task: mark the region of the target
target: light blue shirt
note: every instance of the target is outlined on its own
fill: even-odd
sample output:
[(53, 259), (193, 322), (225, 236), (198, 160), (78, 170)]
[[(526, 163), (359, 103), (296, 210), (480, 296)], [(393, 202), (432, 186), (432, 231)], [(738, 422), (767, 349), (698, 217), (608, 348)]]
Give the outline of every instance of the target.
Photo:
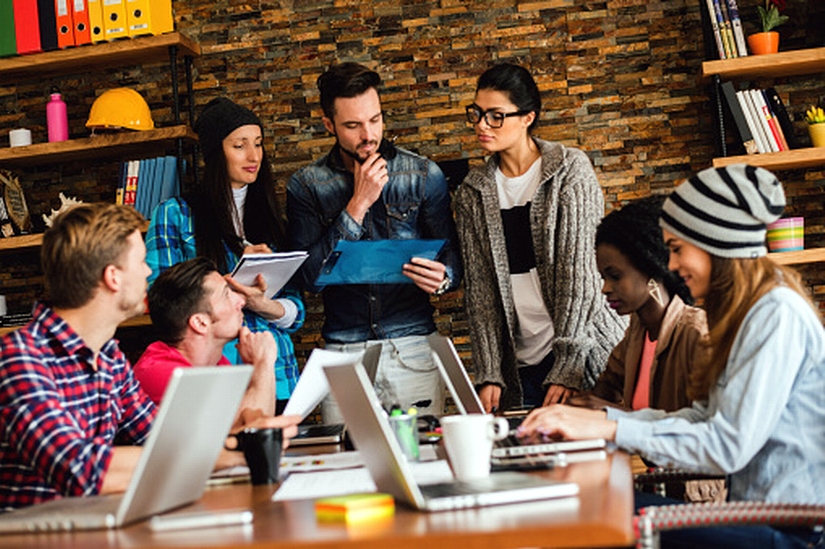
[(643, 455), (659, 465), (710, 473), (730, 475), (730, 499), (817, 504), (825, 504), (825, 330), (807, 302), (793, 290), (782, 287), (773, 290), (758, 300), (746, 316), (734, 341), (725, 370), (711, 390), (708, 401), (669, 414), (648, 409), (635, 412), (608, 411), (608, 418), (618, 420), (616, 443), (624, 448)]

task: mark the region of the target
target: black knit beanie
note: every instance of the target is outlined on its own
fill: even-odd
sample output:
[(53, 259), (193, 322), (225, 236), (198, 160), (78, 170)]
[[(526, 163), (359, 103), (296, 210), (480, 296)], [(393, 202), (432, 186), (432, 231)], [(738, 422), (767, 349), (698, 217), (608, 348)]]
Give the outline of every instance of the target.
[(219, 150), (224, 139), (237, 128), (247, 125), (257, 125), (263, 129), (260, 119), (250, 110), (235, 103), (224, 97), (219, 97), (212, 100), (206, 105), (199, 118), (195, 123), (193, 128), (198, 135), (200, 148), (205, 156), (210, 156)]

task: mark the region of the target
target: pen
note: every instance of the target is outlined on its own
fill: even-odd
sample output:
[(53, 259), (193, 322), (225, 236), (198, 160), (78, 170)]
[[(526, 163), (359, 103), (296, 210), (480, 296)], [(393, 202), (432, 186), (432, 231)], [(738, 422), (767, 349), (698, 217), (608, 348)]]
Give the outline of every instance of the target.
[(251, 523), (253, 519), (253, 512), (247, 509), (241, 510), (209, 511), (186, 513), (176, 513), (151, 517), (148, 527), (154, 532), (207, 527), (216, 527)]

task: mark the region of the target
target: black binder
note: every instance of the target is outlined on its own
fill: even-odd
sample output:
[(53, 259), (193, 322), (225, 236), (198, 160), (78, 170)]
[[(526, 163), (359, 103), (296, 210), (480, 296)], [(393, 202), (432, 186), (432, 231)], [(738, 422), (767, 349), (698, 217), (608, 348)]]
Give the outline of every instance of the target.
[(722, 91), (747, 154), (756, 154), (758, 151), (757, 146), (739, 102), (732, 82), (724, 82), (721, 86)]

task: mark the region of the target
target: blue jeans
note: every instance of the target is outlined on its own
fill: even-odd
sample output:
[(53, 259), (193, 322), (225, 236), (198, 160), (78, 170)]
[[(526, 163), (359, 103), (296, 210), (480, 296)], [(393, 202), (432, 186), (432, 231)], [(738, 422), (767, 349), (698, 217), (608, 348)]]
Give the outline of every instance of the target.
[[(748, 526), (742, 527), (729, 526), (710, 528), (696, 528), (661, 532), (661, 548), (666, 549), (692, 549), (704, 547), (718, 549), (732, 549), (736, 548), (747, 549), (799, 549), (825, 546), (822, 531), (816, 532), (806, 528), (775, 528), (767, 526)], [(681, 504), (686, 502), (641, 492), (635, 492), (635, 507), (637, 512), (641, 507)]]
[(523, 397), (522, 399), (524, 408), (542, 407), (546, 393), (546, 387), (544, 383), (554, 363), (554, 355), (552, 350), (539, 364), (519, 367), (518, 371), (522, 388)]

